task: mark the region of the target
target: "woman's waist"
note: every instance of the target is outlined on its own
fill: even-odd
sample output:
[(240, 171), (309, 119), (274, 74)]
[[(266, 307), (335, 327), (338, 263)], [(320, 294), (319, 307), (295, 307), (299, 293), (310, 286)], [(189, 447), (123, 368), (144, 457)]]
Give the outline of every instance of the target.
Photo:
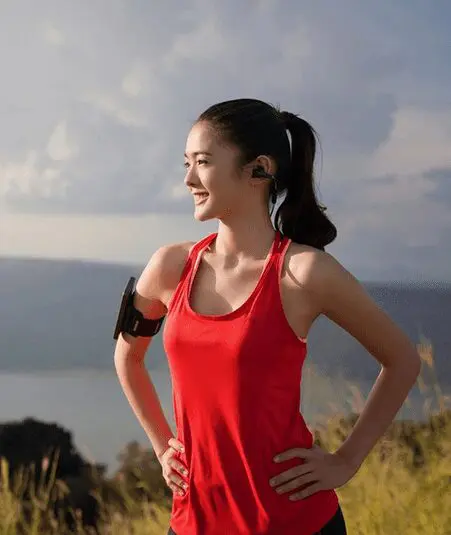
[(208, 472), (216, 472), (218, 466), (222, 467), (227, 466), (229, 470), (266, 470), (277, 469), (277, 464), (272, 461), (274, 456), (284, 451), (295, 448), (312, 448), (314, 440), (313, 435), (307, 426), (301, 414), (298, 412), (297, 418), (285, 421), (282, 417), (275, 425), (267, 426), (262, 425), (255, 419), (247, 425), (243, 425), (243, 421), (214, 420), (209, 422), (199, 419), (192, 426), (189, 419), (185, 418), (178, 420), (180, 424), (177, 428), (177, 439), (185, 445), (185, 461), (190, 465), (198, 465), (199, 469)]
[(277, 392), (277, 396), (268, 390), (264, 396), (259, 393), (254, 395), (250, 391), (242, 392), (231, 387), (223, 392), (219, 388), (211, 392), (189, 392), (177, 390), (177, 394), (174, 397), (174, 411), (179, 422), (193, 428), (197, 427), (201, 430), (225, 426), (238, 428), (245, 433), (256, 429), (265, 432), (276, 430), (282, 433), (293, 427), (305, 427), (305, 423), (300, 410), (300, 396), (299, 392), (291, 394)]

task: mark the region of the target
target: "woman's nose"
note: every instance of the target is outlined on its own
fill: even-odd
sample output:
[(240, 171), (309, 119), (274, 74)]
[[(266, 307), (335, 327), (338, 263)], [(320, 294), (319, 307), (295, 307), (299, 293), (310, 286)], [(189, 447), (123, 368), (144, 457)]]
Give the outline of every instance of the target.
[(187, 168), (184, 180), (185, 185), (188, 187), (195, 186), (198, 182), (198, 180), (195, 173), (192, 168)]

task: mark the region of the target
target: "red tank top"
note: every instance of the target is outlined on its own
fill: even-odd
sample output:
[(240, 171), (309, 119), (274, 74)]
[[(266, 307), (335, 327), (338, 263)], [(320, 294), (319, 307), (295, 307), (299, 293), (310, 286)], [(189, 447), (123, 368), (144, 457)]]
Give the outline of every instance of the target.
[(199, 314), (191, 308), (189, 297), (195, 275), (203, 252), (218, 235), (213, 233), (196, 243), (191, 250), (179, 283), (169, 303), (163, 334), (163, 341), (172, 378), (174, 414), (178, 439), (185, 445), (185, 452), (176, 455), (189, 468), (188, 487), (183, 496), (174, 493), (170, 525), (177, 535), (311, 535), (318, 531), (333, 517), (338, 507), (338, 498), (334, 490), (319, 492), (304, 500), (290, 501), (287, 497), (294, 492), (278, 495), (269, 483), (271, 477), (301, 463), (299, 458), (279, 463), (272, 461), (275, 454), (296, 447), (310, 448), (313, 444), (313, 437), (300, 412), (300, 389), (303, 364), (307, 354), (306, 342), (298, 338), (288, 323), (282, 307), (279, 285), (284, 255), (291, 241), (277, 232), (262, 273), (253, 292), (244, 304), (230, 313), (213, 316)]

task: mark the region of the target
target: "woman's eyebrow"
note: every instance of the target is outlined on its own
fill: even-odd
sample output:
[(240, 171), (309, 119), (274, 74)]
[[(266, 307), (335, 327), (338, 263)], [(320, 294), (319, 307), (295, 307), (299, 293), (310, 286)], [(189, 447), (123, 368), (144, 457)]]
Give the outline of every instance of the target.
[[(192, 153), (191, 153), (193, 157), (200, 155), (205, 155), (212, 156), (212, 153), (211, 153), (207, 151), (196, 151)], [(188, 157), (187, 153), (184, 153), (184, 157)]]

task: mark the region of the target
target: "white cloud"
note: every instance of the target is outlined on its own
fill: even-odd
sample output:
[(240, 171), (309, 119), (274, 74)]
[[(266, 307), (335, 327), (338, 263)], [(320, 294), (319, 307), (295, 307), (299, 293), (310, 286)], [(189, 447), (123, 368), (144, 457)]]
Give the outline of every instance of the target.
[(115, 95), (113, 89), (109, 92), (91, 91), (81, 96), (79, 100), (81, 102), (89, 104), (106, 115), (113, 118), (120, 124), (124, 126), (136, 128), (142, 128), (148, 126), (148, 122), (144, 116), (138, 112), (131, 109), (130, 105), (127, 105), (121, 102), (121, 98)]
[(26, 154), (24, 161), (8, 162), (0, 166), (0, 193), (7, 198), (15, 199), (22, 196), (29, 198), (39, 198), (46, 199), (65, 196), (67, 184), (62, 178), (59, 169), (50, 166), (45, 168), (40, 164), (38, 151), (32, 150)]
[(65, 42), (65, 37), (62, 31), (53, 25), (53, 24), (49, 22), (44, 25), (43, 33), (45, 41), (51, 45), (56, 46), (62, 46)]
[(185, 61), (189, 64), (195, 62), (210, 61), (214, 60), (223, 62), (227, 59), (223, 56), (229, 47), (227, 41), (217, 20), (200, 17), (198, 20), (198, 26), (191, 31), (176, 36), (170, 48), (164, 56), (163, 62), (165, 69), (169, 72), (173, 72), (182, 66)]
[(433, 169), (451, 167), (451, 109), (436, 111), (427, 110), (410, 107), (400, 109), (396, 112), (393, 130), (388, 138), (375, 153), (370, 162), (369, 167), (370, 173), (377, 175), (394, 174), (402, 176), (425, 173)]
[(130, 97), (134, 97), (141, 96), (146, 93), (149, 82), (149, 73), (147, 65), (143, 62), (135, 62), (122, 80), (122, 89), (125, 94)]
[(67, 121), (61, 121), (56, 126), (50, 137), (47, 147), (47, 153), (53, 160), (58, 161), (67, 160), (72, 158), (78, 154), (78, 148), (75, 143), (70, 141), (67, 130)]
[[(211, 222), (201, 224), (193, 219), (192, 215), (152, 215), (121, 217), (117, 216), (69, 215), (51, 215), (11, 214), (0, 212), (0, 256), (8, 255), (23, 257), (31, 256), (45, 258), (74, 258), (144, 265), (157, 248), (168, 243), (173, 243), (186, 240), (199, 240), (206, 233), (213, 232), (215, 225)], [(34, 239), (30, 240), (31, 230)]]
[(175, 199), (179, 199), (186, 198), (188, 197), (188, 193), (186, 185), (181, 181), (173, 186), (171, 189), (171, 197)]

